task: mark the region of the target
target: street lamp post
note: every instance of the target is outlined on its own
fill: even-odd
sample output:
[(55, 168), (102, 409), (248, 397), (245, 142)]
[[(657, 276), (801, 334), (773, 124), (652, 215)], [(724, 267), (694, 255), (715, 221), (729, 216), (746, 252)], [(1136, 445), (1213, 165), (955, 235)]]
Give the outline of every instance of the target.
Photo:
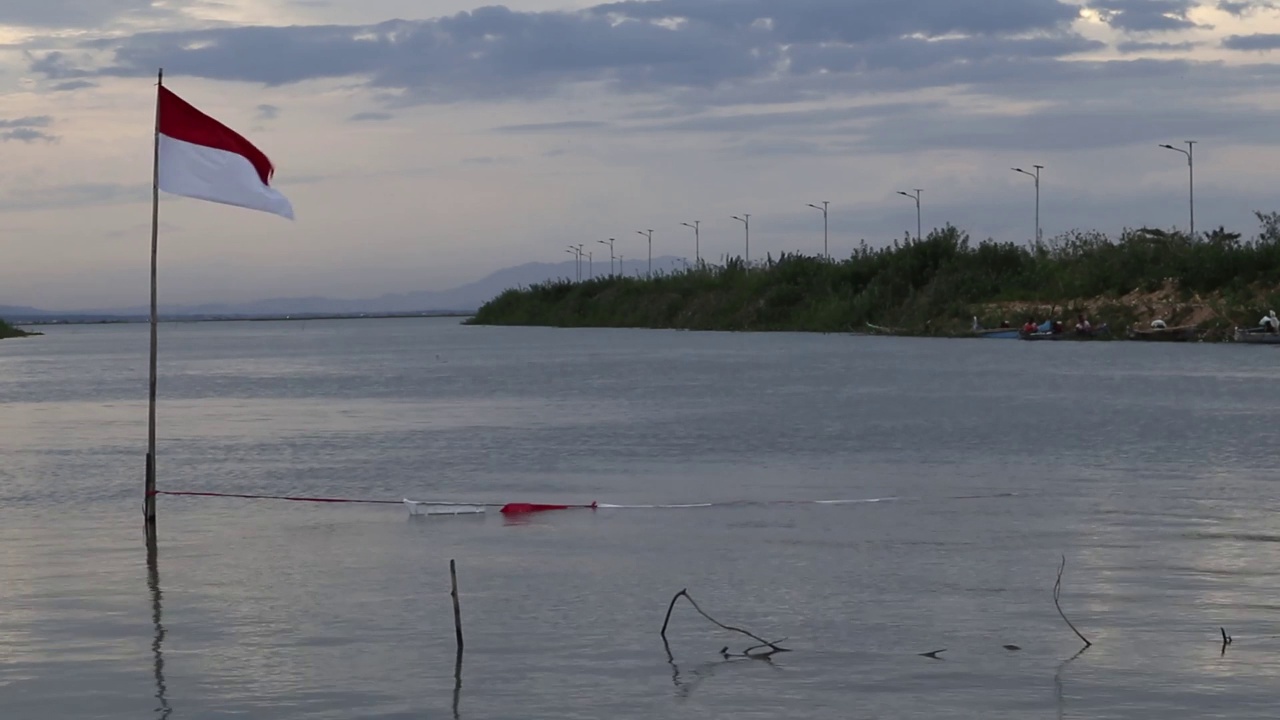
[(829, 201), (822, 201), (822, 206), (820, 207), (815, 204), (808, 204), (808, 207), (816, 209), (822, 212), (824, 220), (824, 258), (829, 260), (830, 258), (828, 247), (828, 211)]
[(637, 231), (637, 233), (643, 236), (646, 236), (648, 241), (648, 265), (647, 276), (651, 278), (652, 274), (652, 240), (653, 230), (651, 229), (644, 231)]
[(921, 197), (922, 189), (916, 188), (912, 194), (904, 191), (898, 191), (897, 194), (907, 197), (915, 201), (917, 212), (917, 242), (921, 241)]
[(615, 239), (611, 238), (607, 241), (601, 240), (597, 240), (598, 243), (606, 245), (610, 248), (610, 275), (614, 275), (613, 269), (614, 257), (614, 245)]
[(1161, 144), (1159, 147), (1172, 150), (1183, 154), (1187, 157), (1189, 170), (1190, 235), (1195, 238), (1194, 199), (1194, 145), (1198, 142), (1189, 140), (1185, 142), (1187, 146), (1187, 150), (1183, 150), (1168, 144)]
[(621, 253), (618, 256), (618, 273), (620, 277), (625, 277), (623, 266), (624, 257)]
[(695, 263), (697, 266), (701, 266), (700, 253), (700, 220), (695, 220), (692, 224), (687, 222), (682, 223), (682, 225), (694, 229), (695, 233)]
[(574, 255), (575, 259), (575, 282), (581, 281), (581, 273), (580, 262), (581, 258), (580, 251), (573, 246), (569, 246), (566, 252)]
[(589, 265), (588, 266), (589, 271), (588, 278), (590, 279), (594, 279), (593, 261), (592, 252), (588, 250), (586, 254), (587, 256)]
[(1035, 189), (1035, 243), (1041, 242), (1040, 215), (1040, 171), (1045, 167), (1041, 165), (1032, 165), (1036, 172), (1032, 173), (1021, 168), (1010, 168), (1014, 171), (1032, 177), (1034, 181)]
[(746, 269), (749, 269), (750, 260), (749, 249), (750, 232), (749, 231), (750, 226), (749, 224), (750, 214), (745, 213), (741, 216), (732, 216), (733, 219), (744, 223), (745, 233), (745, 256), (744, 260)]

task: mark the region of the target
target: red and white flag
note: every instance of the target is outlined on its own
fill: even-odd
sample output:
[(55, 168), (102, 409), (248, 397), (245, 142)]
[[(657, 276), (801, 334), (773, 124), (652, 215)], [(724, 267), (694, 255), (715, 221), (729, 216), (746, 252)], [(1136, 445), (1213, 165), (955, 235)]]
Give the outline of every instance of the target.
[(168, 193), (268, 212), (294, 220), (293, 208), (285, 196), (269, 185), (274, 169), (268, 157), (242, 136), (194, 107), (161, 85), (158, 100), (158, 188)]

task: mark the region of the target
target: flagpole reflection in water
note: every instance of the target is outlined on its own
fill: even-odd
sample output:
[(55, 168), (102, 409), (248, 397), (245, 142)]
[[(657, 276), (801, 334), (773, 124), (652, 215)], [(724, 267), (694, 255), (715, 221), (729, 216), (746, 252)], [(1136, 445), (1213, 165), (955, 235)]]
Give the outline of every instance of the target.
[(164, 671), (163, 644), (166, 633), (162, 620), (162, 591), (160, 585), (158, 561), (158, 547), (153, 534), (148, 534), (147, 549), (148, 586), (150, 594), (154, 634), (151, 647), (153, 655), (154, 675), (156, 690), (155, 697), (159, 704), (155, 711), (161, 720), (165, 720), (173, 713), (167, 695), (167, 687)]

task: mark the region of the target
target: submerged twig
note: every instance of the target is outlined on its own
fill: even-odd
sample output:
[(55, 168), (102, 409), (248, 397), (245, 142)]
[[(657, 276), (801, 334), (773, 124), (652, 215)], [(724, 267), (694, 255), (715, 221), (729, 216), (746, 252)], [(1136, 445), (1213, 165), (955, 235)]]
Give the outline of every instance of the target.
[(1057, 717), (1061, 720), (1065, 715), (1065, 699), (1062, 674), (1066, 667), (1090, 648), (1087, 644), (1075, 654), (1060, 664), (1057, 669), (1054, 676), (1055, 692), (1057, 707)]
[(462, 684), (461, 673), (462, 675), (463, 651), (463, 647), (457, 647), (455, 663), (455, 683), (452, 696), (452, 706), (453, 718), (456, 720), (460, 717), (459, 712), (459, 707)]
[(1233, 641), (1232, 637), (1227, 634), (1224, 627), (1221, 627), (1220, 629), (1222, 636), (1222, 640), (1221, 653), (1224, 657), (1228, 645), (1230, 645)]
[[(681, 597), (685, 598), (699, 614), (720, 628), (741, 634), (755, 640), (758, 644), (748, 648), (740, 655), (753, 659), (766, 659), (774, 654), (791, 650), (778, 645), (786, 639), (770, 641), (741, 628), (724, 624), (706, 613), (688, 593), (687, 589), (683, 589), (674, 595), (669, 605), (660, 633), (666, 646), (666, 634), (672, 613), (677, 602)], [(721, 655), (727, 658), (732, 656), (726, 647), (721, 650)], [(770, 648), (767, 652), (752, 652), (763, 648)]]
[(1053, 597), (1055, 605), (1061, 617), (1075, 634), (1084, 642), (1086, 648), (1092, 645), (1091, 641), (1086, 638), (1074, 625), (1067, 617), (1063, 611), (1059, 602), (1061, 590), (1062, 577), (1065, 567), (1065, 556), (1063, 554), (1053, 591)]

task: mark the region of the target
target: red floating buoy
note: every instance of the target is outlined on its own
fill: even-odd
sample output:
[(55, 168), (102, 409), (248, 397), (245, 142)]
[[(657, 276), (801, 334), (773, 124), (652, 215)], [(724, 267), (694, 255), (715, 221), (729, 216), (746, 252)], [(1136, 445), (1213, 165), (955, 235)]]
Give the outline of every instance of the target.
[(503, 515), (514, 515), (579, 508), (582, 509), (594, 509), (598, 506), (596, 502), (593, 502), (589, 505), (568, 505), (548, 504), (526, 503), (510, 503), (503, 506), (500, 511)]

